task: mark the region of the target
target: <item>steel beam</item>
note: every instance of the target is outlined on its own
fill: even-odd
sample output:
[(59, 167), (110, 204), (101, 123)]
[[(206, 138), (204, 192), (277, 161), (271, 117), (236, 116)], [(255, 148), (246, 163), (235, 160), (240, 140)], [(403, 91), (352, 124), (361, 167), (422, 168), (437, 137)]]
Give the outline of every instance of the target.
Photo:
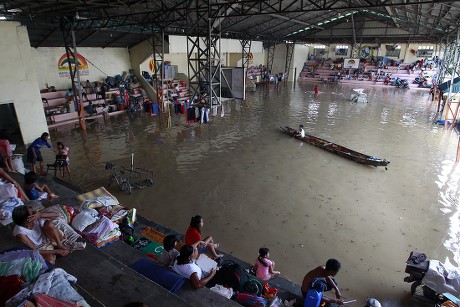
[(276, 43), (273, 43), (269, 45), (267, 49), (267, 69), (268, 71), (272, 71), (274, 60), (276, 45)]
[(55, 28), (49, 32), (36, 44), (35, 44), (34, 48), (37, 48), (45, 41), (57, 30), (58, 30), (58, 27)]
[[(214, 0), (208, 0), (204, 1), (192, 0), (190, 4), (195, 4), (195, 10), (187, 10), (187, 51), (189, 84), (189, 90), (192, 102), (198, 102), (207, 106), (217, 105), (221, 105), (221, 80), (222, 75), (221, 62), (222, 64), (220, 43), (221, 37), (221, 22), (219, 22), (218, 10), (213, 11), (211, 5)], [(200, 32), (200, 36), (195, 34)]]
[[(285, 68), (285, 74), (286, 80), (289, 80), (289, 76), (291, 67), (292, 59), (294, 55), (294, 51), (295, 43), (293, 42), (286, 42), (286, 49)], [(293, 81), (295, 82), (296, 75), (295, 77), (294, 75)]]
[[(76, 102), (79, 121), (80, 126), (83, 131), (86, 131), (86, 125), (85, 116), (83, 111), (83, 107), (82, 94), (80, 90), (81, 83), (80, 82), (80, 77), (78, 67), (78, 55), (76, 47), (75, 32), (67, 25), (63, 23), (61, 26), (67, 59), (69, 69), (71, 84), (73, 91), (74, 95), (73, 95), (75, 103)], [(78, 83), (78, 91), (75, 85), (75, 81), (79, 82)], [(74, 67), (71, 62), (72, 57), (74, 61)]]
[(98, 32), (100, 31), (96, 29), (96, 30), (91, 31), (91, 32), (77, 42), (77, 45), (79, 45), (92, 36)]
[(242, 58), (242, 66), (244, 70), (244, 75), (247, 76), (247, 72), (249, 67), (249, 63), (251, 59), (251, 50), (252, 40), (248, 39), (239, 40), (242, 47), (242, 54), (241, 52)]

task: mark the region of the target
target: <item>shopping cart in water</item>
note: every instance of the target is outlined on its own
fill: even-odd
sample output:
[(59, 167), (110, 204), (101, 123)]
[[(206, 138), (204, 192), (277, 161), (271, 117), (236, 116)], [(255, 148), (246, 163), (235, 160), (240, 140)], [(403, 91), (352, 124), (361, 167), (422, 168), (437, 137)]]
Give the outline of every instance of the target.
[(130, 195), (133, 188), (144, 188), (153, 185), (154, 181), (153, 176), (153, 171), (140, 168), (134, 167), (134, 156), (132, 153), (131, 167), (118, 166), (110, 162), (106, 162), (105, 169), (111, 171), (108, 182), (108, 187), (115, 181), (121, 189), (121, 190), (126, 192)]

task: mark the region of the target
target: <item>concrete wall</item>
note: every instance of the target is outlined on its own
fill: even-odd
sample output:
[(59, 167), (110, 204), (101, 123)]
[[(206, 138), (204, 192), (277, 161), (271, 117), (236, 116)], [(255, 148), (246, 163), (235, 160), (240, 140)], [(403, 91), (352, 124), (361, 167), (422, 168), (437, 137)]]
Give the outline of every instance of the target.
[[(296, 44), (294, 48), (294, 55), (291, 64), (291, 70), (289, 73), (289, 81), (297, 80), (297, 78), (301, 71), (302, 71), (304, 63), (306, 60), (308, 53), (309, 47), (303, 44)], [(297, 75), (295, 75), (295, 71), (296, 73)]]
[[(152, 101), (156, 101), (156, 93), (152, 86), (146, 82), (144, 78), (141, 75), (141, 63), (143, 70), (149, 71), (148, 62), (152, 54), (152, 47), (151, 43), (147, 40), (146, 40), (129, 49), (130, 60), (131, 66), (135, 74), (138, 78), (146, 91), (149, 97)], [(145, 62), (147, 62), (147, 66), (145, 66)], [(165, 48), (167, 45), (165, 43)]]
[[(190, 49), (193, 46), (187, 40), (186, 36), (182, 36), (170, 35), (169, 37), (170, 53), (187, 53), (187, 42)], [(222, 38), (221, 40), (221, 44), (220, 48), (222, 53), (241, 53), (242, 48), (239, 40)], [(251, 46), (251, 51), (254, 53), (263, 53), (263, 43), (259, 41), (252, 41)], [(199, 43), (204, 45), (204, 41), (202, 39)]]
[[(297, 76), (301, 72), (304, 63), (308, 55), (309, 47), (303, 44), (296, 44), (294, 47), (293, 57), (291, 61), (291, 65), (289, 73), (289, 82), (294, 80), (295, 69), (297, 68)], [(274, 58), (273, 63), (272, 74), (281, 73), (285, 72), (286, 59), (286, 55), (287, 51), (286, 44), (282, 43), (284, 44), (279, 44), (275, 46)], [(269, 53), (265, 52), (267, 54)]]
[(30, 45), (27, 28), (16, 22), (2, 21), (0, 23), (0, 55), (0, 103), (13, 102), (17, 115), (24, 143), (29, 143), (41, 135), (41, 133), (48, 130), (40, 96), (36, 70), (35, 69), (37, 61)]
[[(172, 65), (178, 65), (178, 73), (188, 75), (187, 48), (187, 40), (185, 36), (171, 36), (169, 38), (169, 44), (167, 44), (169, 52), (165, 50), (165, 60), (170, 61)], [(230, 67), (241, 67), (242, 63), (241, 55), (242, 49), (240, 42), (238, 40), (228, 39), (221, 39), (221, 51), (222, 65)], [(253, 58), (252, 65), (265, 64), (262, 42), (253, 41), (251, 46), (251, 50), (253, 54)], [(152, 50), (147, 44), (143, 47), (140, 46), (135, 48), (145, 48), (146, 45), (146, 57), (140, 65), (140, 71), (146, 71), (150, 72), (149, 63), (152, 58), (151, 54)], [(191, 48), (190, 43), (188, 48)]]
[[(130, 69), (131, 67), (128, 48), (91, 48), (83, 47), (77, 48), (78, 53), (84, 57), (87, 61), (89, 74), (81, 76), (81, 80), (100, 81), (105, 79), (107, 75), (114, 76)], [(66, 89), (70, 87), (70, 78), (60, 77), (58, 70), (58, 62), (61, 56), (65, 54), (65, 48), (61, 47), (43, 47), (41, 48), (32, 48), (32, 52), (37, 60), (35, 64), (37, 72), (39, 87), (45, 89), (45, 84), (52, 85), (59, 89)]]
[(274, 57), (272, 71), (274, 73), (284, 72), (285, 68), (286, 56), (287, 48), (286, 50), (286, 46), (283, 42), (283, 44), (279, 44), (275, 46)]
[[(178, 69), (179, 73), (188, 74), (187, 67), (187, 41), (186, 36), (169, 36), (169, 47), (170, 53), (165, 55), (165, 59), (170, 61), (174, 65), (178, 65)], [(221, 51), (222, 65), (230, 67), (241, 67), (242, 63), (242, 47), (239, 40), (221, 38)], [(262, 42), (256, 41), (251, 42), (251, 51), (253, 54), (253, 58), (252, 65), (264, 64), (264, 51)], [(190, 43), (188, 43), (190, 49), (192, 47)], [(202, 40), (199, 44), (204, 43)]]

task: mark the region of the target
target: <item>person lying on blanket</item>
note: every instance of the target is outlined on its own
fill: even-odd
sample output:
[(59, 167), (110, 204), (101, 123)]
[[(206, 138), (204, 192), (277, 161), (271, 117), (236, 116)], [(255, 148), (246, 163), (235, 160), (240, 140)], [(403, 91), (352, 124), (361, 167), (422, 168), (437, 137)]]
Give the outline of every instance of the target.
[(50, 220), (46, 220), (43, 218), (54, 218), (58, 217), (58, 214), (53, 212), (36, 212), (24, 205), (13, 208), (12, 217), (13, 221), (16, 225), (13, 230), (13, 235), (16, 237), (33, 250), (39, 250), (41, 255), (52, 264), (55, 264), (56, 256), (67, 256), (70, 252), (69, 247), (65, 246), (62, 241), (63, 238), (59, 230), (55, 228), (54, 224)]

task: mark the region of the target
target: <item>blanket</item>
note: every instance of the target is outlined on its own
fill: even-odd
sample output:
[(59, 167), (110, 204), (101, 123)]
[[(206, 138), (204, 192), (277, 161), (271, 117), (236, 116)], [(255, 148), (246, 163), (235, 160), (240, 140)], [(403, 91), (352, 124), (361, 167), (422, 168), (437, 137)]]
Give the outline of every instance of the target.
[(421, 282), (428, 286), (436, 291), (436, 292), (441, 293), (447, 292), (452, 294), (458, 297), (460, 293), (460, 270), (449, 263), (442, 263), (437, 260), (430, 260), (429, 264), (429, 268)]
[(116, 197), (109, 193), (104, 187), (101, 187), (97, 189), (77, 196), (76, 197), (77, 201), (81, 204), (90, 199), (96, 198), (98, 197), (107, 196), (113, 199), (118, 206), (119, 203)]
[(143, 237), (140, 237), (132, 246), (132, 247), (146, 254), (155, 255), (155, 259), (159, 259), (161, 256), (164, 248), (163, 247), (160, 243), (153, 241)]
[(118, 223), (129, 213), (124, 207), (120, 205), (116, 197), (111, 194), (103, 187), (101, 187), (93, 191), (82, 194), (76, 197), (77, 201), (82, 205), (80, 209), (91, 208), (97, 209), (101, 216), (106, 216), (114, 222)]
[(146, 258), (142, 258), (136, 262), (129, 266), (129, 267), (151, 280), (158, 284), (169, 291), (173, 293), (178, 293), (184, 284), (186, 280), (185, 278), (178, 274), (161, 265), (157, 264), (151, 260)]
[(143, 236), (151, 240), (159, 243), (162, 244), (164, 239), (166, 235), (165, 234), (158, 231), (149, 227), (146, 227), (139, 233)]
[(19, 250), (7, 251), (0, 254), (0, 263), (1, 271), (0, 275), (6, 276), (11, 275), (19, 275), (23, 276), (26, 281), (32, 281), (36, 279), (39, 275), (44, 273), (48, 268), (48, 267), (44, 259), (41, 255), (38, 250), (33, 251), (23, 249), (25, 250)]
[(16, 196), (14, 196), (0, 203), (0, 220), (2, 220), (2, 224), (6, 225), (12, 222), (12, 212), (14, 208), (23, 204), (22, 200), (20, 199)]
[(76, 282), (76, 278), (63, 270), (63, 269), (57, 268), (40, 276), (37, 281), (22, 290), (9, 300), (7, 301), (6, 306), (9, 307), (18, 306), (20, 303), (34, 295), (42, 293), (67, 302), (76, 303), (80, 306), (89, 306), (83, 298), (71, 285)]

